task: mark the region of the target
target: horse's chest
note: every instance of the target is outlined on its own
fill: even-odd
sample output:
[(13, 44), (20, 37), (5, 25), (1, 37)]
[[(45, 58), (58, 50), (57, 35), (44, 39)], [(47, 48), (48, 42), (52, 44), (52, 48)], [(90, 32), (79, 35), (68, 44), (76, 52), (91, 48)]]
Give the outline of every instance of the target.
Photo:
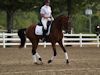
[(50, 35), (50, 38), (56, 41), (58, 41), (63, 38), (63, 34), (59, 32), (54, 32), (54, 33)]

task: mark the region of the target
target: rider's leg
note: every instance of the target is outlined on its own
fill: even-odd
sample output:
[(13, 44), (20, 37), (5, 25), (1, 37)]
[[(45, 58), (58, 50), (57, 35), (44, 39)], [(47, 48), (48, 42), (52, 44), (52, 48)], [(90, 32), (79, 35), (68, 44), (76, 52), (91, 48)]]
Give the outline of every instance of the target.
[(47, 40), (44, 38), (46, 38), (47, 28), (47, 19), (41, 19), (41, 21), (43, 25), (43, 41)]
[(48, 21), (47, 24), (47, 33), (49, 29), (49, 25), (50, 26), (52, 22), (50, 21)]
[(49, 20), (42, 18), (41, 21), (43, 25), (44, 30), (47, 30), (47, 21)]

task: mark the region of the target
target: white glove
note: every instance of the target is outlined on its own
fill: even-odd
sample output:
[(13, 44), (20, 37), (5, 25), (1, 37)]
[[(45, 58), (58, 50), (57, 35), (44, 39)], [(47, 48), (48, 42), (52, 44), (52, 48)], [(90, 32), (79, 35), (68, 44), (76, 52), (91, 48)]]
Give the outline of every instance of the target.
[(51, 20), (54, 21), (54, 19), (55, 18), (51, 17)]

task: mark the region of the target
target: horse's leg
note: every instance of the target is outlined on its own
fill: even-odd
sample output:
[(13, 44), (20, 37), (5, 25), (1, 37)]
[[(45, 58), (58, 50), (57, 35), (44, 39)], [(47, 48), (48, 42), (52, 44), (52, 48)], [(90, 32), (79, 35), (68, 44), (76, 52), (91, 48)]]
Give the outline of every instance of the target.
[(57, 42), (59, 43), (59, 44), (63, 51), (64, 51), (66, 63), (69, 63), (68, 59), (68, 55), (67, 52), (64, 47), (62, 43), (62, 40), (61, 40)]
[(38, 55), (40, 54), (36, 52), (36, 51), (38, 44), (39, 41), (37, 41), (35, 40), (33, 44), (32, 42), (32, 53), (33, 57), (32, 55), (34, 62), (35, 63), (37, 64), (37, 57), (41, 62), (42, 65), (42, 59), (40, 55)]
[(52, 43), (52, 46), (54, 54), (48, 62), (49, 63), (51, 63), (54, 59), (57, 54), (56, 49), (55, 43)]

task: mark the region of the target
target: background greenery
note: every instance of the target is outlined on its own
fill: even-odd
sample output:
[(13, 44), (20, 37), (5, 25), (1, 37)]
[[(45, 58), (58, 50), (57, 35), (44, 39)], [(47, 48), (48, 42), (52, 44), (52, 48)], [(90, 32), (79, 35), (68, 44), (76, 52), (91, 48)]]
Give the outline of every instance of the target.
[[(6, 6), (2, 6), (3, 4), (1, 3), (4, 3), (4, 5), (13, 5), (14, 3), (15, 7), (10, 6), (9, 9), (14, 10), (13, 25), (13, 29), (17, 29), (27, 27), (33, 23), (35, 23), (35, 24), (39, 22), (39, 15), (40, 17), (39, 12), (40, 8), (43, 4), (43, 1), (45, 0), (15, 0), (17, 1), (13, 0), (0, 0), (0, 6), (1, 4), (0, 9), (0, 30), (3, 29), (7, 29), (7, 15), (6, 11), (8, 10)], [(92, 21), (92, 30), (93, 34), (95, 32), (94, 29), (95, 25), (100, 24), (100, 0), (72, 0), (71, 5), (71, 9), (70, 7), (71, 11), (72, 21), (72, 26), (74, 33), (89, 33), (89, 21), (88, 16), (85, 15), (85, 9), (89, 7), (90, 8), (93, 10)], [(67, 0), (51, 0), (51, 5), (53, 12), (53, 16), (55, 17), (62, 14), (68, 15), (67, 6)]]
[[(18, 11), (19, 12), (15, 13), (14, 20), (13, 29), (17, 29), (27, 27), (33, 23), (38, 23), (38, 14), (34, 11), (30, 12), (26, 12)], [(7, 25), (6, 27), (6, 13), (4, 12), (0, 12), (0, 29), (6, 29)]]

